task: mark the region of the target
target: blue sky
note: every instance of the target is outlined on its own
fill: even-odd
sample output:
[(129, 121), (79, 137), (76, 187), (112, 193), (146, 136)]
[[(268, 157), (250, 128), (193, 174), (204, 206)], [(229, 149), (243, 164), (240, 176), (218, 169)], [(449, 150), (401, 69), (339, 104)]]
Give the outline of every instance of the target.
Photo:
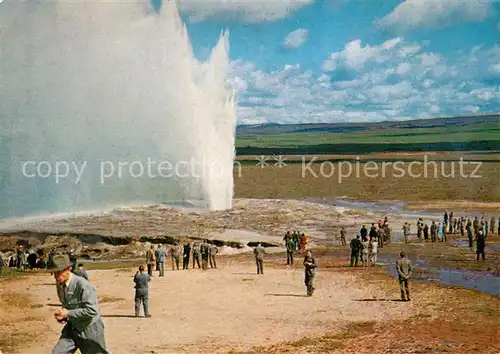
[(231, 82), (236, 92), (238, 107), (238, 124), (250, 124), (268, 122), (289, 123), (312, 122), (375, 121), (494, 112), (500, 112), (500, 0), (279, 0), (274, 1), (226, 0), (196, 1), (180, 0), (181, 13), (186, 22), (196, 55), (201, 59), (207, 58), (221, 31), (227, 28), (230, 32)]

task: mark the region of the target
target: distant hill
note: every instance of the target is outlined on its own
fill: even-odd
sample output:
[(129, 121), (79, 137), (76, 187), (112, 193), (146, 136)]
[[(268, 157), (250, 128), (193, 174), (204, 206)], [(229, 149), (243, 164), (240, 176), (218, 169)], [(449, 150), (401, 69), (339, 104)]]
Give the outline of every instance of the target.
[(305, 133), (310, 132), (329, 132), (334, 133), (355, 132), (402, 129), (443, 127), (450, 126), (459, 127), (463, 126), (483, 124), (500, 125), (500, 113), (492, 113), (492, 114), (437, 118), (409, 120), (403, 121), (389, 121), (369, 123), (315, 123), (293, 124), (278, 124), (274, 123), (251, 125), (237, 125), (236, 132), (238, 135), (257, 134), (255, 135), (268, 134)]

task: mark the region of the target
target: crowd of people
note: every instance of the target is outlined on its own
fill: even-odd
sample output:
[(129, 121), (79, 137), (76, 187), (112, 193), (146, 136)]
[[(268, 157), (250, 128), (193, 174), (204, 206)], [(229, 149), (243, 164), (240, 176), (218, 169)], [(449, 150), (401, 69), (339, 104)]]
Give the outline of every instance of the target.
[[(391, 243), (391, 236), (392, 228), (389, 223), (388, 217), (385, 217), (383, 221), (379, 219), (378, 223), (372, 223), (369, 231), (366, 227), (366, 225), (362, 225), (359, 233), (350, 241), (349, 246), (351, 250), (350, 263), (350, 267), (357, 267), (360, 261), (364, 267), (373, 266), (377, 263), (378, 248), (390, 243)], [(340, 232), (340, 241), (343, 246), (347, 246), (347, 232), (344, 226), (342, 226)]]
[[(426, 224), (421, 216), (417, 222), (416, 240), (423, 242), (447, 242), (448, 238), (447, 236), (451, 234), (455, 235), (460, 233), (461, 237), (467, 237), (469, 247), (472, 248), (476, 245), (476, 260), (482, 259), (485, 260), (485, 241), (488, 235), (496, 234), (500, 235), (500, 219), (493, 217), (489, 220), (483, 216), (480, 219), (477, 215), (472, 219), (466, 216), (455, 217), (453, 212), (445, 212), (443, 218), (442, 222), (434, 220)], [(383, 221), (379, 220), (378, 223), (372, 223), (369, 231), (364, 224), (357, 235), (351, 240), (349, 246), (351, 250), (350, 266), (357, 266), (360, 260), (363, 266), (370, 266), (376, 263), (378, 248), (383, 248), (385, 244), (391, 243), (391, 238), (392, 228), (389, 223), (387, 216)], [(405, 222), (402, 229), (405, 244), (410, 242), (411, 230), (411, 223)], [(343, 225), (340, 231), (340, 241), (343, 246), (347, 246), (347, 231)]]
[(186, 270), (190, 268), (190, 261), (192, 258), (192, 266), (193, 270), (197, 266), (198, 268), (207, 269), (209, 264), (211, 268), (217, 268), (216, 256), (219, 251), (218, 247), (214, 244), (205, 239), (201, 243), (197, 242), (188, 242), (183, 244), (179, 242), (171, 245), (167, 247), (159, 243), (157, 246), (151, 245), (149, 250), (146, 253), (145, 259), (147, 268), (147, 273), (149, 276), (153, 276), (153, 269), (159, 272), (160, 277), (164, 277), (164, 269), (168, 262), (167, 261), (170, 255), (172, 266), (172, 270), (180, 270), (180, 261), (182, 257), (182, 269)]
[[(494, 216), (489, 220), (483, 216), (474, 216), (473, 219), (469, 216), (465, 216), (455, 217), (453, 212), (445, 212), (443, 216), (442, 222), (432, 221), (430, 226), (420, 218), (417, 223), (417, 240), (424, 242), (447, 242), (447, 235), (454, 234), (452, 235), (460, 234), (461, 237), (467, 237), (469, 247), (472, 248), (476, 245), (476, 260), (485, 260), (485, 255), (486, 239), (489, 235), (500, 234), (500, 218), (497, 220)], [(405, 237), (406, 244), (410, 233), (410, 226), (406, 222), (403, 230)]]
[[(468, 216), (455, 217), (453, 212), (448, 213), (445, 211), (442, 222), (432, 221), (430, 226), (420, 218), (417, 223), (417, 239), (421, 241), (428, 242), (447, 241), (447, 235), (452, 234), (459, 234), (463, 237), (467, 236), (469, 243), (469, 247), (473, 247), (474, 243), (478, 241), (481, 243), (481, 238), (486, 238), (490, 234), (500, 234), (500, 218), (497, 220), (494, 216), (489, 220), (482, 215), (480, 219), (477, 215), (472, 219)], [(405, 238), (405, 242), (409, 242), (407, 237), (410, 233), (410, 227), (407, 222), (403, 228)]]
[(32, 248), (25, 249), (23, 245), (19, 245), (15, 251), (8, 257), (4, 259), (0, 253), (0, 265), (11, 268), (15, 268), (24, 272), (31, 270), (42, 269), (46, 269), (48, 263), (45, 257), (43, 250), (40, 249), (36, 251)]
[[(25, 251), (21, 246), (8, 260), (9, 266), (21, 269), (47, 268), (51, 270), (56, 282), (58, 296), (63, 307), (54, 313), (55, 320), (65, 324), (59, 341), (53, 349), (54, 354), (73, 352), (78, 348), (83, 353), (93, 353), (108, 354), (104, 338), (104, 328), (97, 302), (96, 291), (89, 281), (87, 273), (82, 264), (78, 264), (75, 254), (63, 255), (49, 253), (47, 263), (42, 252)], [(164, 271), (169, 255), (172, 262), (172, 270), (178, 270), (181, 256), (184, 270), (197, 267), (207, 270), (209, 263), (211, 268), (217, 268), (216, 257), (219, 247), (205, 239), (201, 242), (177, 243), (169, 246), (153, 245), (146, 251), (145, 266), (141, 265), (133, 277), (135, 292), (135, 316), (139, 318), (141, 306), (145, 317), (151, 317), (148, 304), (149, 286), (155, 269), (160, 277), (164, 277)], [(488, 222), (484, 217), (471, 219), (465, 217), (457, 218), (446, 212), (442, 223), (433, 221), (429, 228), (420, 217), (417, 223), (417, 239), (432, 242), (441, 241), (446, 242), (446, 234), (461, 232), (462, 237), (467, 235), (471, 248), (474, 240), (478, 246), (477, 260), (481, 254), (484, 260), (484, 240), (489, 233), (495, 233), (495, 218)], [(391, 242), (391, 228), (387, 217), (377, 223), (372, 223), (369, 231), (364, 224), (359, 233), (349, 243), (351, 251), (350, 266), (356, 267), (361, 259), (362, 266), (374, 266), (377, 260), (378, 248)], [(315, 290), (314, 279), (318, 265), (307, 245), (307, 238), (304, 233), (287, 231), (283, 239), (287, 255), (287, 265), (293, 265), (293, 255), (297, 252), (303, 253), (304, 279), (307, 296), (312, 296)], [(400, 257), (396, 262), (396, 266), (402, 301), (410, 301), (410, 293), (408, 283), (414, 269), (410, 261), (402, 251)], [(258, 275), (264, 274), (264, 261), (265, 249), (259, 242), (253, 250)], [(343, 226), (340, 232), (341, 245), (347, 245), (347, 232)], [(403, 227), (404, 239), (406, 243), (410, 234), (410, 226), (407, 221)], [(496, 232), (500, 235), (500, 219)]]

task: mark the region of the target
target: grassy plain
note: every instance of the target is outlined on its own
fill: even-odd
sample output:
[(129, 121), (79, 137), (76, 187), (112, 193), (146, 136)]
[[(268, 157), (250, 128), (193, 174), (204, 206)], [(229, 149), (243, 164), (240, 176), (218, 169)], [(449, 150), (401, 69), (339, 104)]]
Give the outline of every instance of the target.
[(451, 142), (484, 141), (500, 141), (500, 127), (496, 126), (489, 126), (484, 124), (463, 127), (444, 127), (430, 128), (396, 129), (385, 131), (338, 132), (303, 132), (280, 134), (267, 134), (263, 135), (249, 134), (242, 134), (237, 136), (236, 145), (238, 147), (250, 146), (257, 147), (291, 147), (307, 145), (325, 144), (354, 143), (382, 143), (386, 144), (401, 143), (429, 143), (445, 141)]
[(377, 152), (428, 151), (466, 151), (481, 150), (485, 151), (500, 150), (500, 124), (493, 119), (490, 123), (486, 123), (432, 127), (410, 128), (368, 129), (361, 127), (359, 131), (342, 131), (314, 130), (302, 131), (298, 129), (292, 132), (248, 133), (241, 133), (236, 136), (236, 147), (238, 155), (265, 154), (281, 153), (285, 154), (302, 153), (329, 154), (342, 153), (340, 154), (353, 153), (363, 154)]
[[(240, 157), (242, 164), (235, 167), (235, 198), (294, 198), (315, 197), (334, 198), (345, 197), (349, 199), (367, 201), (392, 200), (403, 200), (409, 202), (441, 201), (456, 202), (462, 201), (485, 202), (500, 202), (500, 154), (485, 154), (435, 153), (425, 154), (392, 153), (386, 154), (335, 156), (318, 155), (314, 156), (285, 156), (285, 166), (277, 166), (276, 161), (270, 158), (265, 166), (257, 165), (257, 158)], [(474, 162), (463, 166), (460, 172), (459, 158)], [(400, 166), (404, 173), (396, 169), (394, 161), (401, 161)], [(411, 161), (420, 161), (421, 165), (410, 166)], [(427, 170), (423, 162), (427, 155)], [(317, 158), (316, 162), (308, 165), (313, 158)], [(498, 206), (492, 206), (498, 211)], [(342, 162), (351, 161), (349, 164)]]
[[(347, 132), (309, 131), (300, 132), (300, 127), (295, 131), (283, 133), (239, 134), (236, 140), (238, 162), (235, 168), (235, 198), (297, 198), (310, 197), (333, 198), (344, 197), (355, 200), (371, 201), (386, 200), (401, 200), (416, 203), (425, 208), (422, 202), (446, 201), (500, 202), (499, 174), (500, 170), (500, 127), (496, 119), (489, 123), (473, 123), (460, 125), (410, 128), (368, 129)], [(277, 161), (280, 154), (285, 163), (280, 166)], [(259, 163), (261, 156), (267, 157), (265, 164)]]

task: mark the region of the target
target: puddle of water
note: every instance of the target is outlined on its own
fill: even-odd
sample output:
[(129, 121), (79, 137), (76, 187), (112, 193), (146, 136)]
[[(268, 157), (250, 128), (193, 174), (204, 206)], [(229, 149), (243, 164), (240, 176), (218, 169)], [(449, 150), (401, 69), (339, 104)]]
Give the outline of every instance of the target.
[(441, 217), (440, 213), (430, 212), (431, 211), (408, 210), (406, 208), (407, 203), (405, 202), (386, 203), (378, 202), (369, 202), (355, 201), (338, 198), (327, 198), (307, 197), (303, 200), (307, 201), (336, 206), (338, 207), (350, 209), (355, 209), (373, 212), (373, 213), (390, 214), (396, 213), (400, 214), (404, 213), (405, 214), (426, 217), (424, 216), (433, 217)]
[[(415, 260), (413, 263), (417, 268), (425, 270), (425, 277), (414, 277), (414, 282), (425, 283), (438, 283), (444, 285), (460, 287), (468, 289), (475, 290), (495, 296), (500, 296), (500, 277), (488, 272), (484, 272), (452, 269), (428, 267), (424, 266), (425, 262), (421, 260)], [(387, 264), (385, 267), (394, 278), (397, 278), (397, 272), (394, 264)]]

